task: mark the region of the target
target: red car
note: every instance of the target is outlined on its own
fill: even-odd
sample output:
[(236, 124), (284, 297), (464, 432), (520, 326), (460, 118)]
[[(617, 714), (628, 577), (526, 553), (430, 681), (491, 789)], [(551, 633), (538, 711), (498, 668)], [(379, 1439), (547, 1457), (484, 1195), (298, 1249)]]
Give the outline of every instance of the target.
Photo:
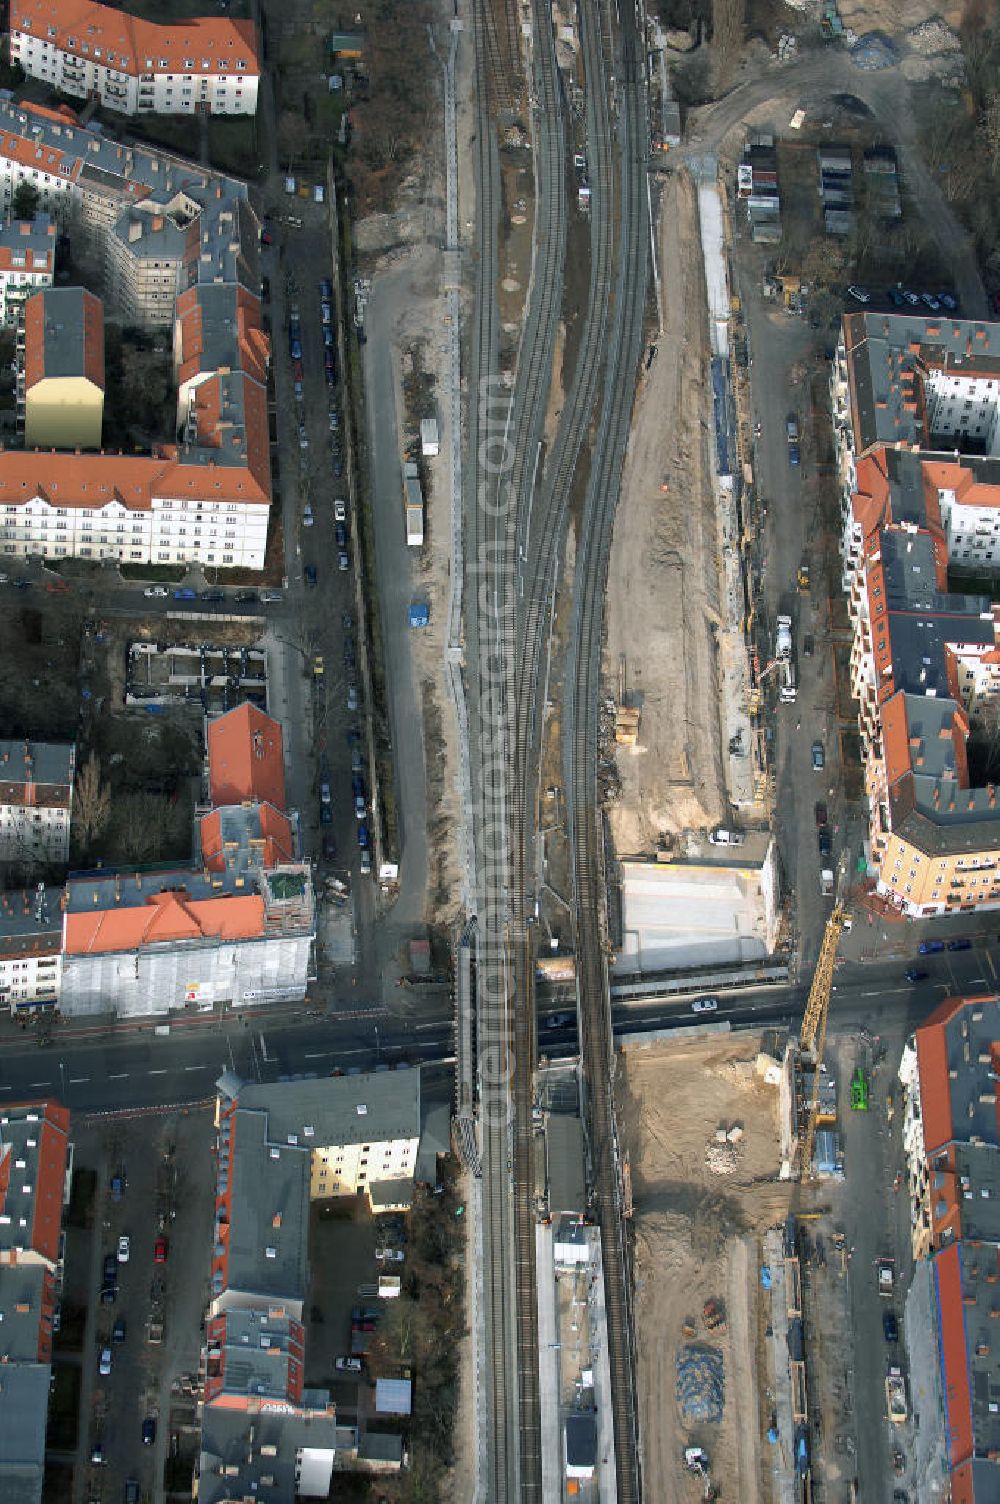
[(161, 1235), (155, 1240), (154, 1247), (154, 1264), (163, 1264), (167, 1261), (168, 1243), (167, 1238)]

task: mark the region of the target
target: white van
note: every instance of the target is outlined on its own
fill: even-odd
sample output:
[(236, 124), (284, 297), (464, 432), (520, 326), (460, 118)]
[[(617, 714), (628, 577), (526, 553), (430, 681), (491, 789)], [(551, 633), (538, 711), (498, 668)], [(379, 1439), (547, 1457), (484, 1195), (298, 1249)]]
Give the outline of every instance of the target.
[(710, 844), (721, 846), (739, 846), (745, 843), (745, 832), (719, 827), (709, 835)]

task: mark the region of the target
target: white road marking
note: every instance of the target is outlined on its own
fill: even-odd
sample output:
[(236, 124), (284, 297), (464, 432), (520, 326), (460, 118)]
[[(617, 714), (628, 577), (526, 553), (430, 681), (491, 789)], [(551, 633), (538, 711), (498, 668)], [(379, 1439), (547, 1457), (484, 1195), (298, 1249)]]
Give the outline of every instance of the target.
[(82, 1084), (88, 1082), (90, 1078), (69, 1078), (69, 1084)]
[(108, 1079), (113, 1080), (127, 1079), (129, 1073), (121, 1073), (117, 1074), (109, 1074)]
[(150, 1069), (147, 1074), (154, 1075), (159, 1075), (168, 1074), (166, 1068), (158, 1068), (154, 1069)]
[(29, 1089), (48, 1086), (52, 1083), (48, 1081), (37, 1081), (29, 1084)]
[(193, 1065), (188, 1065), (183, 1068), (187, 1072), (199, 1071), (207, 1069), (213, 1069), (214, 1067), (204, 1064), (197, 1064)]
[(315, 1052), (306, 1054), (302, 1057), (307, 1060), (328, 1058), (333, 1052)]

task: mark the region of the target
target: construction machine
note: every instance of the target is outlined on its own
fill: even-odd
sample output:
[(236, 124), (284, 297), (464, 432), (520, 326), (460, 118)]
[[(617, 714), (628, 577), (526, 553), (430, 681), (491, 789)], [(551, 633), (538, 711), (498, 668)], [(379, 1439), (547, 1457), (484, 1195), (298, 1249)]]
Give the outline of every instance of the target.
[(803, 1072), (811, 1073), (811, 1088), (802, 1105), (805, 1122), (803, 1127), (800, 1120), (798, 1164), (800, 1179), (811, 1179), (812, 1163), (820, 1104), (819, 1083), (823, 1062), (835, 963), (841, 934), (850, 922), (844, 904), (838, 900), (827, 922), (804, 1014), (799, 1043), (799, 1057)]

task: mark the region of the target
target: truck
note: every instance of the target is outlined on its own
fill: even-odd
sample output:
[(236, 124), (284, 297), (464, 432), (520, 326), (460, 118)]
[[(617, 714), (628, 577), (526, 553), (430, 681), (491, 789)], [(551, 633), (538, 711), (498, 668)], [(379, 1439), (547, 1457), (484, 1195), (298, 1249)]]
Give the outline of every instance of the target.
[(834, 874), (831, 868), (822, 868), (820, 874), (820, 887), (821, 895), (825, 897), (833, 896), (834, 892)]
[(795, 668), (790, 658), (782, 658), (781, 663), (781, 671), (779, 683), (779, 699), (781, 703), (794, 703), (797, 698), (797, 684)]
[(878, 1291), (880, 1297), (890, 1299), (894, 1296), (894, 1260), (887, 1258), (879, 1258), (876, 1263)]
[(778, 615), (777, 620), (775, 655), (777, 659), (790, 659), (792, 646), (791, 633), (792, 622), (790, 616), (784, 615)]
[(429, 623), (429, 606), (425, 603), (412, 603), (409, 608), (408, 622), (411, 629), (418, 629), (427, 627)]
[(908, 1414), (905, 1380), (899, 1365), (889, 1364), (885, 1381), (885, 1388), (888, 1417), (893, 1424), (902, 1424), (906, 1421)]
[(422, 505), (406, 504), (405, 511), (406, 540), (407, 546), (420, 546), (424, 543), (423, 510)]

